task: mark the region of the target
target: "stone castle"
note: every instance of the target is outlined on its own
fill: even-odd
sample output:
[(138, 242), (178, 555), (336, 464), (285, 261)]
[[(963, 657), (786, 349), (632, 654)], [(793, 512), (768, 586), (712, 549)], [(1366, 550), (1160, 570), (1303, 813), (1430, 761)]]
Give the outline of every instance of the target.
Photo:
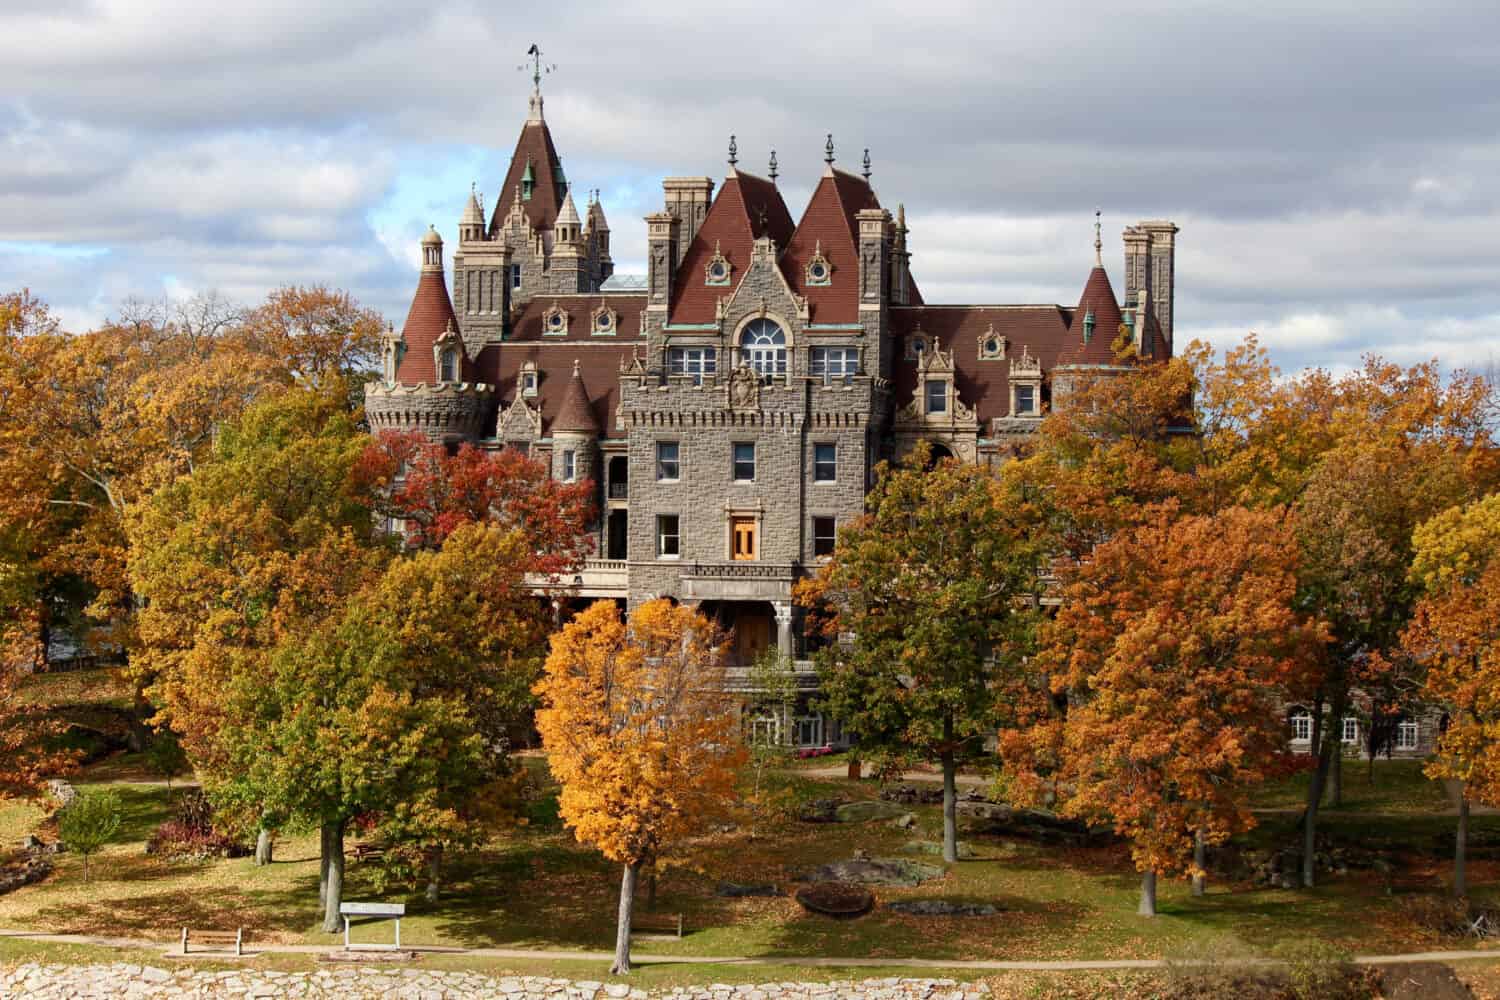
[[(460, 217), (451, 296), (444, 272), (443, 239), (433, 230), (422, 239), (422, 268), (405, 326), (387, 336), (382, 379), (366, 387), (366, 411), (373, 430), (420, 430), (441, 443), (519, 448), (549, 463), (555, 478), (594, 481), (600, 490), (597, 554), (571, 582), (578, 598), (617, 598), (630, 604), (661, 595), (697, 605), (734, 630), (736, 660), (746, 664), (771, 647), (798, 659), (806, 653), (792, 599), (792, 584), (831, 552), (838, 525), (859, 515), (876, 464), (927, 442), (935, 455), (997, 465), (1012, 455), (1080, 375), (1118, 368), (1116, 341), (1122, 326), (1136, 355), (1159, 360), (1173, 353), (1175, 225), (1148, 220), (1125, 230), (1124, 304), (1117, 299), (1101, 261), (1097, 223), (1094, 260), (1077, 305), (928, 305), (914, 276), (903, 208), (888, 212), (871, 186), (868, 153), (861, 174), (839, 169), (830, 136), (822, 175), (800, 219), (794, 220), (778, 189), (775, 153), (765, 178), (740, 170), (731, 138), (728, 174), (719, 185), (708, 177), (666, 177), (661, 210), (646, 217), (649, 265), (644, 280), (614, 275), (608, 222), (598, 197), (574, 198), (546, 121), (536, 77), (528, 114), (492, 212), (472, 192)], [(834, 736), (815, 719), (798, 721), (797, 742), (823, 743)]]

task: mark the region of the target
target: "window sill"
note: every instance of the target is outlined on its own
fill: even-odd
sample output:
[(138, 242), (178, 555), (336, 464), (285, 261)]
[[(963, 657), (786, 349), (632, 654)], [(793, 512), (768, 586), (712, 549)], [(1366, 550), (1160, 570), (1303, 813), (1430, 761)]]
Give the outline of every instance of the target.
[(681, 555), (662, 555), (660, 554), (656, 557), (658, 561), (681, 561)]

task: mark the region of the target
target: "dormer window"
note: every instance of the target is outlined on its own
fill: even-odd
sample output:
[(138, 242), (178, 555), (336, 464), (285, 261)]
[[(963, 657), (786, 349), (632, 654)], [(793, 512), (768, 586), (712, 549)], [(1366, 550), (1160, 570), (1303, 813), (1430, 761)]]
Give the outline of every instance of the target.
[(1089, 310), (1085, 316), (1083, 326), (1083, 342), (1086, 344), (1091, 342), (1095, 326), (1095, 317), (1093, 311)]
[(723, 286), (729, 284), (732, 268), (730, 263), (721, 252), (718, 241), (716, 241), (713, 255), (705, 265), (705, 281), (706, 285)]
[(828, 286), (831, 282), (831, 265), (821, 251), (821, 245), (820, 241), (816, 244), (814, 253), (806, 267), (806, 280), (809, 285), (820, 286)]
[(533, 397), (537, 396), (538, 374), (533, 362), (527, 362), (523, 367), (518, 377), (518, 386), (520, 393), (523, 397)]
[(528, 160), (521, 181), (521, 197), (523, 201), (530, 201), (534, 188), (534, 177), (531, 160)]
[(1017, 384), (1012, 387), (1013, 397), (1012, 416), (1032, 416), (1037, 414), (1037, 386), (1030, 384)]
[(608, 336), (617, 333), (618, 315), (613, 309), (601, 303), (592, 313), (591, 328), (593, 335)]
[(979, 335), (978, 348), (978, 355), (980, 360), (1005, 360), (1008, 343), (1006, 338), (996, 332), (992, 323), (984, 332)]
[(945, 414), (948, 410), (948, 382), (944, 380), (927, 380), (925, 384), (925, 412), (930, 415)]
[(543, 312), (543, 334), (549, 336), (565, 336), (568, 331), (568, 314), (555, 304)]
[(457, 352), (451, 348), (442, 352), (440, 359), (440, 370), (439, 377), (442, 382), (458, 382), (458, 375)]

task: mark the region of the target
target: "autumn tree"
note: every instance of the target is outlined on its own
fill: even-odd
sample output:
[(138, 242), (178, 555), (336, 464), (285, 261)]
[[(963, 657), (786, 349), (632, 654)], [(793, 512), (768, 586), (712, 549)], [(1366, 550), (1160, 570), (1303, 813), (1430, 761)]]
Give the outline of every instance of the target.
[(561, 785), (560, 813), (577, 838), (623, 866), (613, 974), (630, 971), (630, 934), (636, 884), (641, 867), (655, 863), (668, 848), (705, 829), (732, 802), (736, 771), (743, 758), (736, 708), (724, 684), (725, 641), (709, 620), (689, 609), (657, 599), (640, 606), (623, 622), (613, 602), (596, 602), (553, 636), (543, 678), (535, 689), (543, 704), (536, 716), (552, 772)]
[(408, 543), (420, 547), (437, 547), (461, 524), (485, 521), (518, 528), (526, 533), (537, 556), (528, 568), (535, 573), (553, 575), (573, 570), (590, 550), (588, 527), (595, 515), (592, 482), (564, 483), (552, 478), (546, 464), (510, 447), (491, 453), (464, 443), (452, 454), (419, 432), (386, 432), (377, 435), (367, 447), (356, 469), (356, 479), (377, 506), (380, 515), (403, 523)]
[(994, 732), (1001, 701), (994, 691), (1023, 648), (1033, 623), (1041, 553), (1018, 498), (1005, 495), (996, 479), (983, 468), (947, 460), (928, 471), (925, 450), (920, 450), (907, 465), (879, 467), (864, 517), (841, 531), (834, 554), (811, 586), (800, 589), (800, 600), (832, 609), (824, 628), (831, 634), (852, 637), (819, 652), (817, 661), (826, 707), (855, 735), (859, 751), (902, 750), (941, 764), (943, 778), (944, 860), (957, 861), (956, 774), (959, 764), (982, 754), (984, 738)]
[(1050, 678), (1051, 711), (1028, 728), (1003, 732), (1001, 749), (1012, 792), (1041, 802), (1054, 798), (1062, 814), (1109, 826), (1130, 840), (1135, 865), (1142, 872), (1141, 915), (1154, 916), (1157, 874), (1183, 872), (1202, 878), (1205, 849), (1253, 826), (1246, 795), (1264, 777), (1284, 740), (1277, 695), (1304, 667), (1307, 654), (1321, 639), (1320, 627), (1296, 612), (1296, 541), (1282, 514), (1231, 508), (1212, 516), (1176, 517), (1171, 505), (1151, 511), (1151, 520), (1095, 548), (1089, 559), (1065, 570), (1061, 610), (1043, 629), (1036, 664)]
[(1459, 815), (1455, 841), (1454, 893), (1461, 896), (1467, 893), (1466, 858), (1470, 800), (1493, 806), (1500, 805), (1500, 494), (1493, 494), (1468, 506), (1451, 508), (1423, 524), (1415, 533), (1411, 576), (1423, 594), (1403, 638), (1404, 652), (1425, 667), (1425, 696), (1446, 710), (1450, 722), (1425, 769), (1430, 778), (1460, 781)]

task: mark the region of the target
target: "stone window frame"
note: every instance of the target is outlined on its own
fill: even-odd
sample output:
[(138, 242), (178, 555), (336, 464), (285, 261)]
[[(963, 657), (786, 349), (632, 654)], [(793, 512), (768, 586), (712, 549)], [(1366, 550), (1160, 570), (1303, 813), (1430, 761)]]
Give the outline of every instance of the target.
[[(592, 311), (590, 318), (590, 332), (592, 336), (615, 336), (618, 331), (619, 316), (618, 312), (603, 302)], [(601, 319), (606, 321), (601, 325)]]
[(561, 469), (563, 482), (572, 483), (576, 481), (576, 449), (563, 449), (561, 457)]
[[(704, 378), (718, 378), (718, 359), (719, 347), (717, 342), (668, 342), (664, 352), (665, 366), (670, 377), (679, 378), (692, 378), (695, 385), (702, 385)], [(675, 352), (683, 352), (681, 358), (674, 358)], [(698, 356), (694, 358), (690, 356), (694, 352), (698, 352)]]
[(1419, 720), (1413, 719), (1406, 719), (1398, 723), (1395, 737), (1394, 750), (1418, 750), (1420, 746), (1421, 725)]
[[(927, 416), (946, 416), (952, 412), (952, 379), (943, 377), (924, 377), (922, 383), (922, 413)], [(934, 408), (933, 403), (939, 398), (933, 394), (933, 386), (941, 386), (941, 408)]]
[[(662, 439), (654, 442), (655, 464), (655, 481), (661, 483), (678, 483), (682, 481), (682, 454), (681, 441), (677, 439)], [(675, 449), (674, 457), (669, 460), (663, 458), (663, 446), (670, 446)], [(663, 476), (666, 461), (670, 461), (675, 468), (675, 476)]]
[[(733, 272), (733, 264), (721, 253), (720, 244), (716, 239), (713, 255), (704, 265), (704, 277), (705, 285), (717, 287), (727, 286), (731, 284)], [(720, 270), (721, 274), (715, 275), (716, 269)]]
[(995, 330), (992, 323), (984, 332), (980, 333), (977, 339), (978, 360), (1005, 360), (1008, 352), (1009, 342), (1007, 338)]
[(734, 367), (753, 366), (745, 357), (742, 341), (748, 327), (758, 321), (768, 321), (780, 329), (784, 341), (782, 363), (785, 369), (767, 376), (756, 370), (762, 384), (768, 384), (795, 376), (797, 341), (792, 324), (780, 314), (761, 308), (743, 317), (736, 325), (729, 339), (733, 351)]
[[(676, 513), (657, 513), (655, 520), (655, 540), (654, 547), (656, 560), (678, 561), (682, 560), (682, 528), (681, 515)], [(667, 552), (669, 538), (672, 546), (676, 552)], [(669, 518), (673, 530), (667, 531)]]
[[(1041, 415), (1040, 384), (1031, 380), (1011, 382), (1010, 387), (1010, 411), (1012, 417), (1029, 417)], [(1020, 407), (1017, 392), (1021, 389), (1030, 389), (1032, 394), (1031, 406), (1023, 411)]]
[(1290, 742), (1296, 744), (1310, 744), (1312, 735), (1313, 721), (1312, 713), (1303, 706), (1295, 706), (1288, 715), (1288, 724), (1291, 733)]
[(509, 277), (512, 289), (521, 289), (523, 282), (523, 272), (522, 265), (518, 263), (511, 263)]
[(542, 335), (556, 337), (567, 336), (569, 325), (569, 314), (555, 303), (545, 310), (542, 315)]
[[(832, 385), (845, 382), (862, 371), (863, 353), (859, 345), (841, 343), (837, 344), (820, 343), (811, 345), (808, 349), (808, 377), (821, 381), (823, 385)], [(832, 374), (831, 358), (825, 356), (820, 365), (818, 359), (818, 352), (841, 352), (836, 367), (842, 369), (838, 375)], [(852, 355), (852, 372), (850, 368), (850, 355)]]
[(437, 376), (439, 383), (446, 384), (460, 382), (460, 365), (457, 348), (449, 346), (439, 348)]
[(1359, 720), (1352, 716), (1345, 716), (1342, 721), (1341, 730), (1341, 744), (1346, 745), (1358, 745), (1360, 741)]
[(758, 503), (753, 506), (731, 503), (726, 503), (724, 507), (723, 558), (727, 561), (734, 561), (734, 545), (733, 528), (736, 521), (748, 519), (754, 521), (754, 559), (741, 561), (761, 562), (765, 549), (765, 511), (763, 505)]
[[(805, 283), (810, 286), (823, 287), (830, 287), (833, 267), (821, 250), (821, 243), (819, 239), (815, 245), (814, 255), (808, 260), (804, 270)], [(820, 265), (822, 269), (822, 277), (817, 277), (814, 272)]]
[[(813, 444), (813, 485), (832, 485), (838, 482), (838, 447), (837, 442), (815, 442)], [(828, 448), (833, 449), (833, 456), (831, 463), (833, 471), (830, 478), (820, 478), (820, 465), (824, 464), (818, 456), (819, 449)]]
[[(810, 536), (812, 540), (812, 550), (814, 559), (821, 562), (831, 559), (836, 545), (838, 525), (838, 517), (833, 514), (823, 514), (814, 512), (811, 516), (811, 525)], [(832, 534), (827, 536), (820, 536), (818, 530), (820, 521), (830, 522), (832, 529)], [(818, 552), (819, 542), (823, 537), (830, 540), (828, 551), (824, 553)]]
[(540, 377), (534, 361), (526, 361), (517, 375), (517, 390), (519, 395), (524, 398), (535, 398), (538, 394), (538, 389)]

